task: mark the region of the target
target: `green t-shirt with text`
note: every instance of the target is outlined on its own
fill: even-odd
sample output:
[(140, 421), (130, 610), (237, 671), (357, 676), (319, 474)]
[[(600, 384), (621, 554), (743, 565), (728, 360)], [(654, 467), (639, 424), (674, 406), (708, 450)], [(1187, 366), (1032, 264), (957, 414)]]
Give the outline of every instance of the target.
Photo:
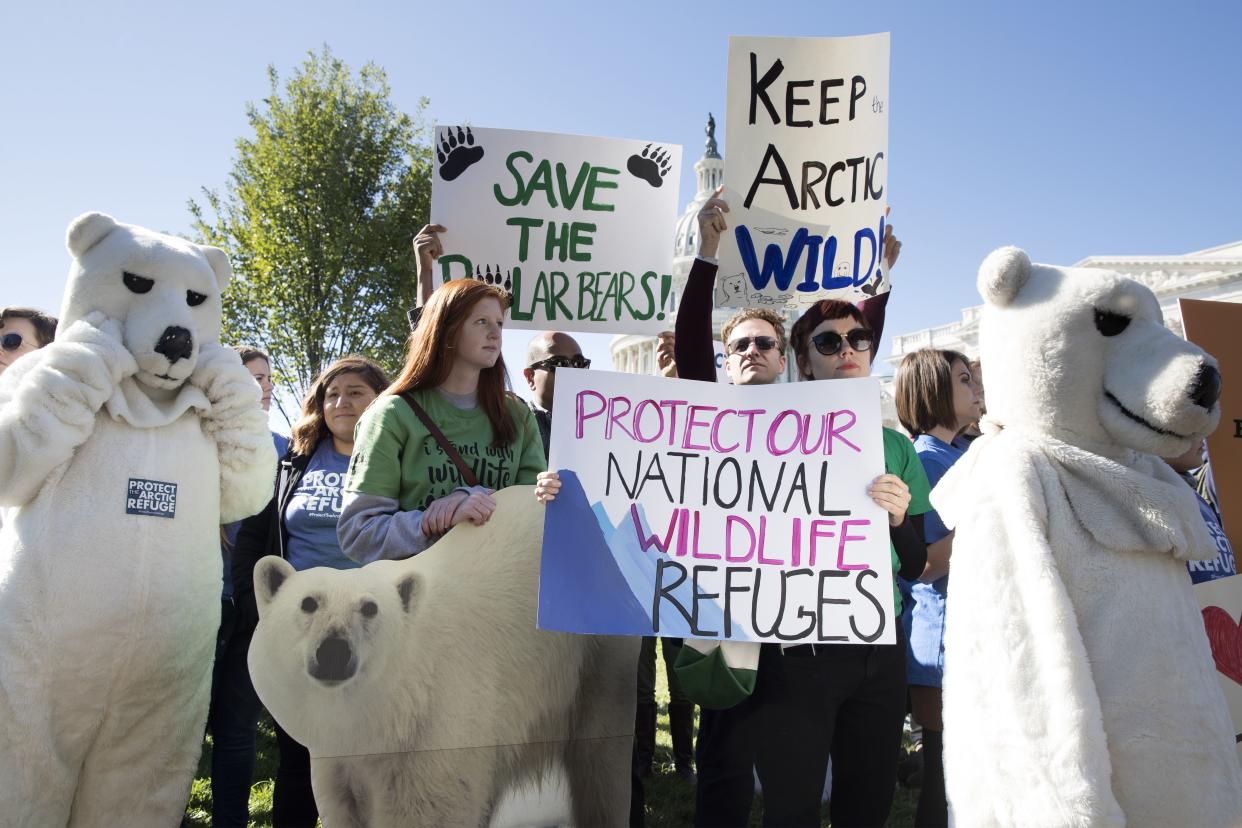
[[(344, 490), (395, 499), (403, 511), (423, 511), (433, 501), (464, 485), (456, 466), (405, 401), (397, 395), (383, 395), (372, 403), (357, 424), (354, 448)], [(465, 411), (452, 405), (437, 390), (423, 390), (411, 394), (475, 473), (481, 485), (497, 490), (513, 485), (535, 484), (537, 473), (547, 469), (539, 429), (529, 408), (510, 396), (505, 403), (517, 427), (517, 438), (508, 446), (492, 448), (493, 435), (490, 421), (480, 405)]]

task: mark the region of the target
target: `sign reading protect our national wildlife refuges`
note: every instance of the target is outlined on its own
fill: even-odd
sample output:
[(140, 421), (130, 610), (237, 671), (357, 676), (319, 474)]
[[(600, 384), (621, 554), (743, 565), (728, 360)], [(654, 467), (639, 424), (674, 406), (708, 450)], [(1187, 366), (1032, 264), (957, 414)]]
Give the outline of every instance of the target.
[(432, 212), (434, 222), (446, 226), (442, 239), (446, 253), (437, 261), (442, 279), (477, 278), (513, 293), (509, 321), (518, 328), (652, 334), (671, 328), (672, 263), (682, 148), (664, 143), (441, 125), (435, 129), (435, 165)]
[(731, 37), (729, 47), (725, 162), (729, 232), (721, 242), (718, 304), (740, 307), (759, 305), (795, 307), (827, 298), (861, 299), (887, 291), (888, 281), (883, 260), (888, 163), (889, 34), (841, 38)]
[(728, 385), (561, 368), (557, 373), (550, 467), (559, 470), (563, 487), (546, 514), (540, 581), (539, 626), (545, 629), (584, 633), (823, 643), (896, 642), (888, 516), (865, 492), (884, 468), (878, 381), (869, 378), (760, 387)]

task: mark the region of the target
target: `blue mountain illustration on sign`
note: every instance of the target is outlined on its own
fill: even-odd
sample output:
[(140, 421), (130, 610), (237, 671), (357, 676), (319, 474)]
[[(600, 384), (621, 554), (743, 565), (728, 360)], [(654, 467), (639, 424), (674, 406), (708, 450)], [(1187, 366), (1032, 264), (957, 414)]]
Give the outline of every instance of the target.
[[(614, 525), (601, 503), (590, 504), (576, 473), (561, 470), (562, 487), (557, 499), (550, 504), (545, 529), (541, 575), (539, 624), (541, 628), (605, 634), (652, 634), (651, 612), (655, 593), (656, 563), (660, 553), (654, 549), (643, 552), (633, 518), (627, 510), (619, 525)], [(692, 636), (689, 624), (670, 601), (665, 601), (661, 607), (661, 634), (676, 637)], [(714, 600), (698, 601), (698, 629), (719, 632), (723, 631), (723, 608)], [(694, 606), (691, 581), (687, 577), (667, 594), (688, 611)], [(643, 506), (637, 504), (635, 508), (644, 532), (650, 534)], [(750, 640), (737, 623), (733, 623), (731, 639)], [(665, 578), (676, 578), (670, 571)]]
[(618, 567), (577, 475), (571, 471), (561, 470), (562, 486), (556, 500), (549, 504), (542, 551), (538, 625), (543, 629), (623, 635), (650, 635), (652, 631), (649, 613), (635, 596)]

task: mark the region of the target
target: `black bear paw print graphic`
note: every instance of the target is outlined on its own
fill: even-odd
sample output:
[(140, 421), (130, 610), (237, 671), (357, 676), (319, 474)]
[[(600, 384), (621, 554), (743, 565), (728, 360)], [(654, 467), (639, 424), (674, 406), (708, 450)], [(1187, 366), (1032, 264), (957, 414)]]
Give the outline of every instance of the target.
[(476, 266), (475, 271), (471, 278), (502, 290), (507, 294), (511, 294), (512, 286), (511, 270), (503, 272), (499, 265), (495, 266), (494, 271), (492, 265)]
[(484, 155), (484, 149), (480, 146), (476, 146), (470, 127), (464, 129), (460, 127), (448, 127), (441, 133), (436, 150), (441, 178), (446, 181), (454, 180), (469, 167), (481, 160)]
[(627, 168), (631, 174), (655, 187), (660, 187), (665, 176), (670, 168), (670, 155), (663, 147), (657, 147), (653, 150), (649, 143), (643, 150), (641, 154), (634, 154), (628, 159)]

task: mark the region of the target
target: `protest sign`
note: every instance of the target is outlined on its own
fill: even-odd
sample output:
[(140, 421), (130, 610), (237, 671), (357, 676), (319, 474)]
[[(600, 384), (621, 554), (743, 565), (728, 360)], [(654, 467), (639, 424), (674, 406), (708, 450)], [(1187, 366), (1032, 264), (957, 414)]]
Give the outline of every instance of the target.
[(895, 643), (891, 562), (887, 514), (866, 495), (867, 486), (884, 471), (878, 381), (870, 378), (768, 386), (735, 386), (595, 371), (557, 371), (550, 467), (560, 471), (563, 488), (546, 515), (541, 567), (539, 621), (540, 628), (585, 633), (825, 643)]
[(433, 176), (432, 219), (448, 230), (441, 236), (447, 253), (439, 258), (437, 271), (443, 280), (472, 277), (512, 292), (509, 322), (516, 328), (655, 334), (670, 327), (674, 237), (681, 163), (681, 147), (663, 143), (508, 130), (443, 126), (435, 130), (436, 171)]
[(1180, 299), (1179, 304), (1187, 339), (1202, 347), (1217, 359), (1222, 378), (1220, 403), (1221, 419), (1217, 429), (1208, 439), (1208, 451), (1221, 514), (1221, 523), (1233, 549), (1242, 551), (1242, 354), (1237, 345), (1237, 332), (1242, 329), (1242, 303)]
[(888, 290), (883, 254), (888, 164), (887, 138), (889, 58), (888, 33), (855, 37), (813, 38), (730, 37), (728, 64), (725, 175), (730, 230), (720, 244), (720, 284), (727, 289), (716, 296), (718, 306), (804, 306), (825, 298), (862, 299)]
[(1242, 576), (1237, 575), (1197, 584), (1194, 588), (1201, 607), (1207, 634), (1221, 687), (1229, 709), (1235, 736), (1239, 745), (1239, 759), (1242, 760), (1242, 627), (1239, 623), (1242, 619)]

